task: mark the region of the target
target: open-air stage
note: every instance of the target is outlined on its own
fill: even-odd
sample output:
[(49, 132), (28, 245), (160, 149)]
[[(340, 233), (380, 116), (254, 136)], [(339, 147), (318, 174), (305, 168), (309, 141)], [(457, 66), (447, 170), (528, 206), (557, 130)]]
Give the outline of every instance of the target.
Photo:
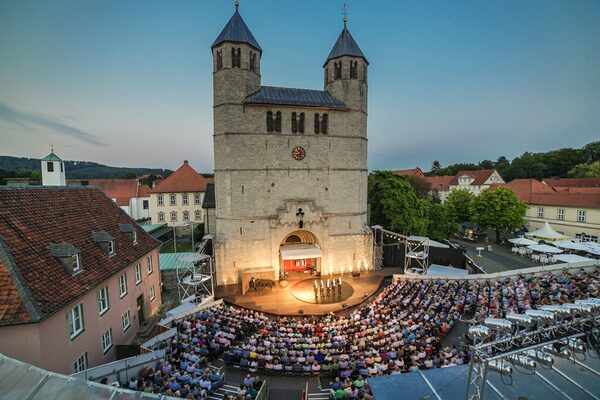
[(353, 277), (349, 273), (341, 275), (342, 279), (342, 289), (340, 294), (337, 288), (335, 293), (324, 294), (320, 293), (315, 298), (314, 281), (340, 278), (339, 274), (317, 277), (301, 273), (294, 273), (290, 274), (287, 281), (277, 282), (273, 289), (266, 288), (259, 291), (248, 291), (245, 295), (241, 294), (241, 285), (237, 284), (217, 286), (215, 295), (229, 303), (275, 315), (322, 315), (358, 305), (375, 293), (379, 288), (385, 278), (401, 272), (401, 268), (386, 268), (379, 271), (362, 271), (359, 277)]

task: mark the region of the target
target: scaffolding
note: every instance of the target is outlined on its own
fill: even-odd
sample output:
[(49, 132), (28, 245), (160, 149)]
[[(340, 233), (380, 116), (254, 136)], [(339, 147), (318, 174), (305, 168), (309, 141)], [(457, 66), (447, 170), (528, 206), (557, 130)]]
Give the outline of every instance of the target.
[(426, 237), (418, 236), (410, 236), (405, 239), (405, 263), (404, 267), (405, 271), (409, 271), (420, 274), (425, 274), (429, 267), (429, 263), (430, 247), (449, 248), (449, 246)]
[(180, 303), (190, 303), (199, 304), (203, 299), (214, 296), (214, 269), (212, 257), (205, 254), (194, 253), (183, 255), (177, 259), (176, 266), (176, 277), (178, 284), (178, 293)]

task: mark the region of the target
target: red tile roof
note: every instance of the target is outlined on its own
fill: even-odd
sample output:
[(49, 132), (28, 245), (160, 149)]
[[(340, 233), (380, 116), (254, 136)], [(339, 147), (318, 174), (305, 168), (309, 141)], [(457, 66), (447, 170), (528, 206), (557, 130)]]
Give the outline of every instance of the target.
[(550, 187), (542, 183), (535, 179), (516, 179), (506, 184), (500, 185), (494, 185), (494, 187), (503, 186), (512, 189), (523, 202), (530, 203), (532, 194), (537, 193), (554, 193), (554, 190)]
[(460, 176), (466, 175), (473, 178), (474, 180), (470, 185), (483, 185), (491, 176), (497, 170), (491, 169), (486, 170), (480, 170), (464, 171), (460, 171), (452, 178), (454, 178), (450, 183), (450, 185), (458, 185)]
[(135, 179), (91, 179), (87, 182), (91, 186), (96, 186), (102, 190), (109, 198), (114, 199), (119, 206), (129, 206), (130, 199), (137, 197), (138, 187), (138, 181)]
[(399, 175), (403, 175), (416, 176), (420, 178), (425, 178), (425, 175), (422, 170), (419, 167), (412, 169), (403, 169), (391, 171), (394, 173)]
[(144, 184), (140, 184), (138, 188), (137, 198), (138, 197), (150, 197), (150, 192), (151, 188), (148, 185)]
[[(7, 187), (0, 190), (0, 260), (0, 325), (41, 320), (56, 312), (95, 288), (99, 284), (146, 255), (161, 244), (143, 230), (121, 209), (98, 189), (89, 187)], [(68, 243), (80, 250), (82, 272), (73, 276), (64, 268), (60, 260), (51, 255), (49, 243)], [(115, 238), (116, 255), (109, 258), (100, 245), (92, 240), (92, 231), (105, 231)], [(131, 224), (137, 232), (138, 245), (134, 245), (132, 239), (120, 229), (119, 224)], [(15, 288), (20, 299), (15, 298)]]
[(552, 187), (600, 187), (600, 178), (545, 178), (544, 181), (546, 184)]
[(425, 177), (425, 180), (431, 184), (431, 188), (432, 190), (443, 191), (448, 191), (449, 189), (450, 183), (454, 178), (454, 176), (435, 176), (431, 177)]
[(206, 190), (206, 186), (209, 181), (197, 172), (189, 165), (187, 160), (185, 160), (182, 166), (179, 168), (169, 176), (160, 182), (155, 188), (150, 190), (150, 193), (166, 193), (189, 192), (203, 192)]
[(534, 179), (517, 179), (503, 185), (495, 185), (509, 188), (513, 190), (521, 200), (529, 204), (540, 205), (591, 208), (600, 208), (600, 188), (553, 188)]

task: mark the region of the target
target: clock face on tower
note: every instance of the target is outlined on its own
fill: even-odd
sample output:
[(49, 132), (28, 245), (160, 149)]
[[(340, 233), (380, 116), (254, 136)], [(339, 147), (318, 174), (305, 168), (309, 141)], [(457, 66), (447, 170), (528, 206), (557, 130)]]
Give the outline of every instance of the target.
[(295, 160), (299, 161), (304, 159), (306, 155), (306, 152), (304, 148), (300, 146), (296, 146), (292, 151), (292, 156)]

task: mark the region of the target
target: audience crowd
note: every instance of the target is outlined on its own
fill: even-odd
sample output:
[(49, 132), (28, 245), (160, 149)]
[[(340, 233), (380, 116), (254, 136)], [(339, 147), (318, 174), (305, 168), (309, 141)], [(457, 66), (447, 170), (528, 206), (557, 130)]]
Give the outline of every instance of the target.
[[(204, 362), (219, 357), (227, 364), (267, 374), (294, 375), (318, 375), (332, 378), (332, 397), (338, 399), (371, 399), (371, 394), (365, 378), (376, 376), (460, 365), (469, 362), (468, 349), (454, 346), (442, 346), (441, 342), (460, 318), (481, 322), (487, 316), (501, 318), (512, 312), (518, 313), (547, 304), (560, 304), (588, 297), (599, 297), (599, 270), (592, 273), (574, 273), (562, 272), (513, 277), (489, 281), (397, 280), (387, 287), (371, 302), (348, 314), (330, 314), (316, 318), (268, 317), (256, 311), (220, 304), (191, 315), (176, 323), (177, 333), (171, 340), (164, 359), (153, 369), (148, 370), (130, 382), (130, 386), (142, 390), (190, 399), (203, 399), (222, 382), (222, 376), (202, 368)], [(257, 389), (257, 379), (248, 375), (241, 384), (236, 399), (255, 398)]]

